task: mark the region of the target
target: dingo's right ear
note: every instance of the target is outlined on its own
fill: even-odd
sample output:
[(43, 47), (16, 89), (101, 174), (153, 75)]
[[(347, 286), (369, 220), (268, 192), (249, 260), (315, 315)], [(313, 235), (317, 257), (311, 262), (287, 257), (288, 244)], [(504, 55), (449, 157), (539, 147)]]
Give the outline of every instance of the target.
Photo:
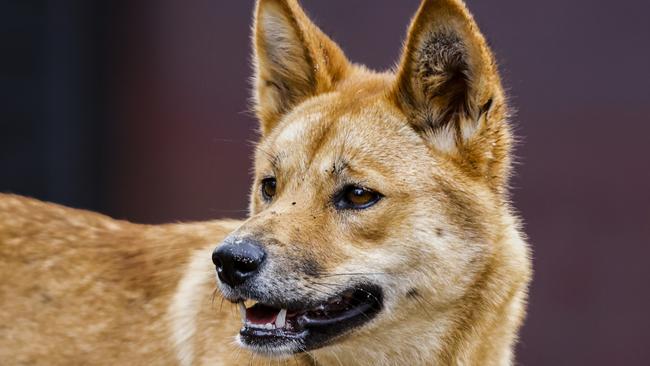
[(254, 46), (255, 86), (254, 100), (256, 112), (261, 124), (261, 131), (263, 135), (271, 131), (281, 116), (293, 107), (307, 98), (329, 90), (335, 83), (343, 78), (347, 72), (349, 63), (340, 48), (310, 21), (298, 4), (297, 0), (257, 0), (253, 38)]

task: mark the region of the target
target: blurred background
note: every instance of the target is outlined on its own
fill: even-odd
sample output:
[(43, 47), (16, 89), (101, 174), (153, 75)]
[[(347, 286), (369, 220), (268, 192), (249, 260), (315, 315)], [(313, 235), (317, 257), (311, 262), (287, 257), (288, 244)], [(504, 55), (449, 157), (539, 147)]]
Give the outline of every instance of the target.
[[(1, 0), (0, 9), (0, 191), (27, 195), (142, 223), (156, 223), (246, 216), (251, 151), (257, 124), (248, 109), (250, 66), (249, 32), (253, 1), (173, 0)], [(523, 216), (534, 251), (535, 278), (532, 285), (529, 314), (518, 348), (519, 365), (650, 365), (650, 148), (650, 20), (650, 3), (639, 0), (613, 2), (581, 0), (536, 2), (513, 0), (489, 1), (467, 0), (496, 54), (516, 115), (513, 122), (521, 142), (516, 151), (520, 163), (512, 180), (514, 204)], [(389, 69), (397, 59), (408, 22), (418, 5), (419, 0), (302, 0), (304, 6), (320, 26), (339, 43), (351, 59), (377, 69)]]

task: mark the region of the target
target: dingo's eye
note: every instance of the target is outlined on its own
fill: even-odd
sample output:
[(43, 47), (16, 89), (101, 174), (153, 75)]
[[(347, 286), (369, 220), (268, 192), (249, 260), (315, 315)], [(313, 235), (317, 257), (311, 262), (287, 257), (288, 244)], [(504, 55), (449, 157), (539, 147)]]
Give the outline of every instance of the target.
[(383, 196), (380, 194), (369, 189), (353, 185), (349, 185), (345, 187), (335, 196), (334, 201), (335, 206), (339, 209), (365, 209), (377, 203)]
[(261, 185), (261, 190), (263, 198), (267, 201), (271, 201), (274, 196), (275, 196), (276, 192), (276, 179), (274, 178), (266, 178), (262, 180)]

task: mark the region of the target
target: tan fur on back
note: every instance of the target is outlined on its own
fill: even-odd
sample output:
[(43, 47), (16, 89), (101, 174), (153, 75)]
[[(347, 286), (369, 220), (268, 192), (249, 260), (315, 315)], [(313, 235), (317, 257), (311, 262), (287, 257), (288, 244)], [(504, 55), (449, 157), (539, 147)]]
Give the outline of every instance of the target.
[[(171, 333), (165, 314), (190, 257), (194, 251), (205, 252), (208, 258), (214, 245), (237, 225), (233, 222), (146, 226), (117, 221), (101, 215), (72, 209), (11, 195), (0, 195), (0, 279), (0, 363), (9, 365), (94, 364), (173, 364)], [(205, 297), (209, 299), (213, 292), (206, 288)]]
[[(517, 332), (523, 321), (531, 270), (529, 249), (510, 204), (507, 190), (511, 164), (511, 139), (507, 105), (494, 58), (466, 6), (460, 0), (424, 0), (409, 29), (401, 61), (395, 72), (378, 73), (349, 62), (339, 47), (310, 21), (295, 0), (259, 0), (256, 5), (254, 34), (255, 104), (261, 135), (256, 150), (249, 218), (243, 222), (225, 221), (154, 226), (138, 225), (23, 197), (0, 195), (0, 365), (233, 365), (248, 364), (359, 365), (512, 365)], [(319, 348), (271, 360), (261, 353), (242, 348), (237, 335), (241, 326), (237, 308), (226, 299), (232, 291), (217, 280), (210, 255), (219, 242), (254, 237), (268, 253), (266, 270), (255, 279), (261, 290), (323, 300), (356, 283), (372, 283), (383, 290), (383, 307), (374, 319)], [(382, 199), (368, 209), (344, 210), (332, 206), (332, 198), (345, 184), (355, 184), (382, 193)], [(273, 199), (262, 198), (261, 183), (270, 176), (278, 181)]]

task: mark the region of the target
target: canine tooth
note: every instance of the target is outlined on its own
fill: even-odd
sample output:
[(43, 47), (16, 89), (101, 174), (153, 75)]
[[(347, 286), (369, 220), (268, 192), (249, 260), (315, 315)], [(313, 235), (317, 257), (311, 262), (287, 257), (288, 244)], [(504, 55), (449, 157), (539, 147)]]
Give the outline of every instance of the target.
[(252, 307), (253, 306), (257, 303), (257, 301), (249, 299), (248, 299), (244, 301), (243, 300), (244, 305), (248, 308)]
[(284, 328), (286, 321), (287, 309), (281, 309), (276, 318), (275, 324), (276, 328)]
[(246, 307), (243, 302), (240, 302), (238, 303), (241, 317), (242, 323), (246, 324)]

